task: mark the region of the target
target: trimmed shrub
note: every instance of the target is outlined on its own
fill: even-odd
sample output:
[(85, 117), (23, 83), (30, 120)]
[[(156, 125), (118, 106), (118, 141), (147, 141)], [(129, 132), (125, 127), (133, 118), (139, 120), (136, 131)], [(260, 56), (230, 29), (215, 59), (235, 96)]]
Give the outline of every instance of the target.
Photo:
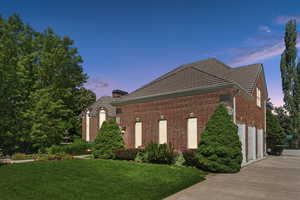
[(115, 151), (115, 159), (122, 160), (135, 160), (136, 156), (137, 156), (138, 152), (142, 151), (138, 149), (119, 149)]
[(64, 146), (64, 152), (67, 154), (76, 155), (80, 155), (87, 154), (87, 149), (89, 148), (89, 144), (88, 144), (84, 141), (81, 139), (77, 139), (72, 143)]
[(197, 154), (196, 154), (199, 161), (199, 165), (202, 169), (214, 172), (220, 172), (227, 173), (237, 172), (240, 170), (242, 161), (241, 144), (238, 134), (238, 130), (237, 126), (233, 123), (224, 104), (220, 104), (216, 109), (214, 113), (208, 122), (204, 131), (200, 142), (198, 148)]
[(196, 154), (197, 150), (195, 149), (186, 149), (188, 150), (184, 150), (182, 153), (185, 161), (184, 164), (185, 165), (190, 166), (197, 167), (199, 166), (199, 162), (197, 157)]
[(121, 131), (118, 125), (115, 120), (110, 120), (108, 121), (104, 121), (100, 130), (99, 130), (92, 149), (92, 153), (94, 157), (94, 158), (113, 159), (115, 158), (115, 152), (116, 150), (124, 147), (123, 139), (122, 136)]
[(143, 157), (143, 161), (145, 162), (163, 164), (170, 164), (174, 163), (175, 156), (173, 148), (171, 145), (165, 144), (164, 144), (151, 143), (147, 145), (144, 151)]

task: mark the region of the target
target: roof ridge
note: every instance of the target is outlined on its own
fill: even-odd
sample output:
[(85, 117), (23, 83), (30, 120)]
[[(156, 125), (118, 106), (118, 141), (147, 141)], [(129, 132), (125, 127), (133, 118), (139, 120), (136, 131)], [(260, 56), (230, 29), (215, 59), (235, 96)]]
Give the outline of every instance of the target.
[(224, 78), (218, 76), (214, 74), (212, 74), (206, 71), (202, 70), (199, 70), (201, 69), (194, 67), (196, 66), (190, 66), (190, 67), (202, 72), (214, 77), (228, 82), (230, 83), (234, 83), (232, 82), (231, 81)]

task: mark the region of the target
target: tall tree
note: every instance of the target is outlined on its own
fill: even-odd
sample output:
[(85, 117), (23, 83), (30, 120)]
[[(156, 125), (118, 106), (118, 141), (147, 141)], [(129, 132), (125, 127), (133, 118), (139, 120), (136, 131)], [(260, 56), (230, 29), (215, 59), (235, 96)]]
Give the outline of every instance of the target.
[(288, 112), (291, 118), (293, 133), (299, 136), (300, 124), (300, 66), (299, 62), (296, 66), (297, 52), (297, 46), (296, 48), (297, 39), (296, 20), (291, 20), (286, 24), (285, 31), (285, 35), (284, 39), (285, 43), (285, 49), (281, 56), (281, 61), (280, 65), (282, 81), (282, 88), (284, 96), (284, 107)]

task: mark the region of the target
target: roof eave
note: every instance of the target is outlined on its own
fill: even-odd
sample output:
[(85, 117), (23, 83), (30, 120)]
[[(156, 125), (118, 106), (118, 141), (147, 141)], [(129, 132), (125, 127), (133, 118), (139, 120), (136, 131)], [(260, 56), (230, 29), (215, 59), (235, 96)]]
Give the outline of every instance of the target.
[(215, 85), (208, 87), (200, 87), (196, 88), (188, 89), (177, 91), (152, 95), (134, 98), (129, 99), (125, 100), (127, 99), (122, 100), (122, 99), (112, 102), (112, 105), (115, 106), (123, 105), (127, 104), (140, 103), (163, 99), (167, 98), (184, 96), (188, 96), (210, 92), (236, 87), (236, 84), (232, 83), (227, 83), (229, 84), (223, 84)]

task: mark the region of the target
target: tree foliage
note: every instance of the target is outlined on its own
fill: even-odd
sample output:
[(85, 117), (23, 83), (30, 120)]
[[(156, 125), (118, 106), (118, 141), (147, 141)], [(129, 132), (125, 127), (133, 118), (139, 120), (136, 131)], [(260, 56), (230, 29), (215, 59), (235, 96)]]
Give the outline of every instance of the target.
[(206, 170), (214, 172), (235, 172), (239, 171), (242, 163), (241, 143), (239, 139), (237, 126), (233, 123), (229, 115), (225, 106), (222, 104), (217, 107), (217, 108), (211, 118), (210, 118), (202, 135), (202, 137), (198, 147), (197, 157), (198, 157), (200, 167)]
[(284, 39), (285, 43), (285, 49), (281, 56), (281, 61), (280, 66), (282, 82), (282, 88), (284, 96), (284, 107), (288, 112), (290, 114), (292, 130), (293, 133), (299, 136), (300, 130), (300, 61), (296, 65), (297, 53), (297, 49), (296, 45), (297, 41), (297, 33), (296, 20), (291, 20), (286, 24), (285, 31), (285, 35)]
[(276, 151), (278, 146), (279, 145), (283, 145), (286, 137), (282, 128), (280, 125), (279, 121), (276, 116), (273, 115), (271, 110), (269, 109), (268, 109), (266, 114), (267, 118), (266, 120), (267, 130), (266, 128), (267, 136), (267, 148), (271, 149), (272, 152)]
[[(6, 154), (16, 152), (28, 152), (34, 149), (42, 144), (59, 143), (56, 139), (52, 140), (53, 133), (60, 135), (59, 138), (64, 134), (73, 135), (79, 135), (79, 129), (80, 125), (78, 116), (83, 108), (96, 99), (91, 94), (89, 98), (84, 97), (88, 92), (81, 87), (87, 81), (87, 75), (83, 72), (82, 65), (82, 58), (78, 55), (78, 51), (73, 45), (73, 41), (67, 37), (60, 37), (50, 28), (42, 32), (38, 32), (28, 25), (24, 24), (18, 15), (13, 15), (5, 19), (0, 16), (0, 127), (0, 147)], [(63, 119), (69, 122), (60, 122)]]
[(115, 157), (115, 151), (124, 147), (124, 144), (121, 131), (118, 125), (115, 120), (110, 120), (108, 121), (104, 121), (102, 125), (100, 130), (98, 131), (97, 136), (94, 142), (93, 150), (93, 154), (95, 158), (114, 159)]

